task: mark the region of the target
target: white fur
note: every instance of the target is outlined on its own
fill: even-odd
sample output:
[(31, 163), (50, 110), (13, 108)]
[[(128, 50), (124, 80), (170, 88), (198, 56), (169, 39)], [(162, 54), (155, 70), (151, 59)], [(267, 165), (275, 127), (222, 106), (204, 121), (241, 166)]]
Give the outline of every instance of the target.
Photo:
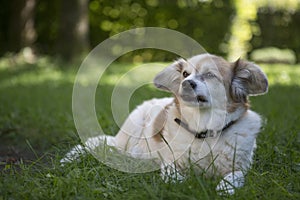
[(235, 172), (231, 172), (225, 176), (221, 182), (218, 185), (216, 189), (219, 195), (228, 195), (226, 194), (232, 195), (235, 193), (235, 189), (238, 188), (243, 187), (245, 181), (244, 179), (244, 175), (242, 171), (233, 171)]
[[(261, 119), (259, 115), (243, 106), (239, 106), (233, 111), (229, 112), (227, 108), (233, 101), (230, 96), (231, 87), (226, 86), (226, 81), (230, 84), (230, 75), (234, 70), (228, 62), (220, 60), (228, 66), (218, 66), (220, 58), (206, 54), (191, 58), (187, 61), (179, 60), (156, 76), (154, 81), (156, 86), (173, 93), (177, 99), (171, 98), (153, 99), (145, 102), (134, 110), (128, 117), (116, 137), (106, 136), (100, 136), (88, 139), (85, 143), (85, 147), (78, 145), (71, 150), (60, 162), (65, 163), (77, 159), (78, 155), (94, 148), (104, 142), (136, 158), (154, 158), (161, 166), (161, 175), (165, 181), (176, 180), (182, 181), (188, 168), (192, 165), (201, 172), (211, 176), (220, 175), (224, 177), (216, 189), (220, 193), (234, 194), (234, 189), (244, 186), (244, 174), (251, 166), (253, 152), (256, 145), (256, 137), (261, 127)], [(207, 98), (206, 103), (195, 100), (184, 100), (180, 97), (187, 92), (181, 87), (184, 80), (193, 80), (197, 85), (192, 94), (187, 94), (193, 96), (201, 95)], [(193, 134), (173, 121), (176, 117), (187, 123), (191, 130), (200, 132), (208, 129), (216, 133), (211, 137), (201, 139), (195, 138)], [(255, 95), (256, 84), (261, 93), (267, 90), (257, 83), (253, 82), (251, 86), (251, 95)], [(251, 65), (256, 77), (260, 78), (264, 81), (265, 75), (255, 66)], [(234, 89), (241, 94), (246, 94), (247, 89), (235, 82)], [(191, 75), (183, 79), (178, 69), (179, 64)], [(217, 77), (205, 78), (207, 72), (212, 72)], [(223, 127), (232, 121), (236, 122), (223, 131)], [(158, 132), (162, 135), (163, 139), (157, 137)], [(218, 72), (224, 70), (223, 74)]]

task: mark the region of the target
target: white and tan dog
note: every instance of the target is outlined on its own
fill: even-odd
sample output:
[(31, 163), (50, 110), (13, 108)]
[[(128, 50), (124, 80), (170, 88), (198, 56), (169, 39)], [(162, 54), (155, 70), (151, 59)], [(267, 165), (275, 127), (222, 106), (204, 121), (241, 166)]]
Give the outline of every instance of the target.
[[(187, 169), (193, 164), (200, 174), (204, 171), (206, 175), (220, 175), (224, 178), (217, 187), (217, 191), (233, 194), (235, 189), (244, 185), (244, 175), (251, 165), (253, 152), (256, 146), (256, 137), (261, 128), (261, 117), (249, 109), (248, 96), (266, 93), (268, 89), (268, 82), (266, 76), (256, 64), (241, 60), (230, 63), (220, 57), (208, 54), (201, 54), (187, 60), (181, 59), (166, 68), (155, 77), (154, 83), (157, 88), (168, 91), (174, 94), (174, 98), (153, 99), (145, 102), (134, 110), (125, 121), (118, 134), (114, 137), (108, 136), (104, 138), (107, 144), (113, 146), (135, 158), (156, 158), (161, 166), (161, 174), (165, 180), (182, 180)], [(78, 146), (71, 150), (61, 162), (68, 162), (77, 158), (80, 152), (84, 152), (84, 148), (92, 149), (104, 141), (103, 136), (87, 139), (86, 147)]]

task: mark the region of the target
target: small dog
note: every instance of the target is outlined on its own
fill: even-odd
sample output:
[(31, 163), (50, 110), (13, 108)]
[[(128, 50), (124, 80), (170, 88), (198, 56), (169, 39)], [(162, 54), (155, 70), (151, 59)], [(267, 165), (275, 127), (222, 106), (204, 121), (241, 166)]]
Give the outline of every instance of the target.
[(233, 63), (228, 62), (222, 58), (211, 54), (201, 54), (187, 60), (179, 59), (159, 73), (154, 80), (154, 85), (158, 88), (173, 93), (174, 98), (153, 99), (145, 102), (134, 110), (125, 121), (119, 132), (115, 137), (107, 136), (100, 136), (88, 139), (85, 147), (79, 145), (72, 149), (60, 163), (64, 163), (76, 159), (85, 148), (90, 149), (94, 148), (105, 140), (109, 146), (113, 146), (135, 158), (155, 158), (161, 166), (161, 173), (164, 180), (184, 180), (185, 171), (193, 164), (200, 173), (204, 171), (206, 175), (223, 176), (223, 180), (219, 184), (216, 189), (219, 193), (233, 194), (235, 189), (244, 186), (244, 175), (250, 167), (254, 150), (256, 146), (256, 137), (261, 128), (262, 121), (260, 116), (249, 109), (248, 96), (264, 94), (268, 89), (268, 82), (266, 76), (257, 65), (247, 61), (239, 60)]

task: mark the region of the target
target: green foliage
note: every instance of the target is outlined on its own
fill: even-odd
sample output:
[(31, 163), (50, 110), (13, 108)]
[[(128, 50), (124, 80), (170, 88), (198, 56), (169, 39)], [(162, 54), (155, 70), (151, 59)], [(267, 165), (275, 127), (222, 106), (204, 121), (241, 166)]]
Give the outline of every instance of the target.
[[(234, 5), (236, 13), (234, 19), (232, 20), (231, 35), (228, 45), (229, 60), (235, 60), (240, 57), (246, 57), (255, 49), (264, 47), (275, 46), (279, 48), (288, 48), (298, 52), (299, 50), (300, 41), (298, 36), (300, 31), (298, 24), (300, 19), (299, 16), (299, 8), (300, 4), (298, 0), (280, 1), (264, 1), (266, 0), (252, 2), (245, 0), (234, 0)], [(300, 55), (296, 55), (299, 61)]]
[[(61, 168), (59, 160), (70, 147), (79, 142), (72, 117), (71, 104), (72, 88), (76, 70), (62, 70), (59, 63), (48, 58), (37, 59), (36, 64), (31, 64), (20, 58), (16, 60), (12, 57), (0, 60), (0, 125), (0, 138), (1, 142), (0, 151), (0, 199), (224, 199), (216, 194), (215, 189), (218, 180), (195, 175), (192, 168), (189, 179), (181, 184), (174, 184), (164, 183), (157, 172), (142, 174), (129, 174), (120, 172), (107, 167), (100, 163), (91, 156), (84, 157), (80, 162), (75, 162)], [(300, 199), (300, 166), (300, 144), (299, 140), (300, 120), (298, 112), (300, 108), (299, 100), (300, 96), (300, 66), (276, 65), (264, 65), (263, 69), (267, 74), (270, 81), (269, 93), (265, 95), (251, 98), (252, 109), (259, 113), (266, 119), (266, 123), (257, 140), (258, 147), (254, 160), (254, 164), (247, 177), (245, 187), (237, 191), (236, 195), (227, 199)], [(132, 68), (132, 65), (118, 63), (111, 66), (100, 83), (96, 97), (96, 109), (99, 121), (106, 132), (113, 135), (118, 131), (118, 127), (114, 124), (110, 109), (110, 96), (113, 89), (113, 80)], [(132, 101), (132, 107), (149, 98), (165, 96), (169, 94), (159, 92), (152, 87), (146, 86), (135, 92)], [(18, 162), (11, 163), (2, 160), (3, 149), (12, 147), (19, 151)]]
[(299, 39), (300, 32), (300, 28), (299, 24), (300, 20), (300, 14), (299, 10), (295, 11), (285, 10), (275, 10), (271, 8), (266, 7), (258, 10), (258, 14), (257, 23), (259, 28), (257, 32), (252, 39), (251, 42), (253, 49), (271, 46), (275, 46), (275, 47), (284, 49), (288, 48), (293, 50), (296, 54), (298, 62), (300, 58), (300, 37)]
[[(206, 49), (210, 52), (224, 55), (227, 53), (219, 46), (227, 40), (230, 24), (230, 20), (233, 10), (230, 0), (199, 1), (195, 0), (162, 1), (154, 0), (124, 0), (126, 1), (113, 0), (109, 1), (105, 0), (91, 0), (89, 4), (90, 36), (90, 41), (91, 47), (94, 47), (104, 40), (113, 35), (132, 28), (141, 27), (159, 27), (168, 28), (179, 31), (197, 40)], [(61, 1), (55, 0), (53, 1), (37, 1), (35, 23), (36, 29), (38, 36), (36, 43), (37, 50), (41, 53), (55, 55), (58, 47), (58, 34), (60, 25), (61, 10), (60, 12)], [(4, 33), (0, 32), (0, 41), (6, 42), (7, 28), (9, 21), (7, 21), (11, 14), (8, 9), (4, 12), (0, 12), (0, 26)], [(144, 61), (153, 60), (169, 60), (170, 57), (164, 52), (156, 52), (147, 50), (146, 53), (142, 53), (141, 57)], [(5, 53), (6, 49), (5, 45), (0, 47), (0, 53)], [(11, 3), (6, 3), (5, 7), (9, 8)], [(133, 58), (128, 56), (123, 59)]]
[[(231, 1), (223, 0), (203, 2), (197, 1), (189, 1), (190, 3), (186, 1), (158, 1), (154, 0), (142, 1), (133, 1), (129, 0), (123, 1), (114, 0), (110, 1), (98, 0), (91, 0), (90, 5), (91, 41), (93, 47), (101, 41), (119, 32), (138, 27), (157, 27), (168, 28), (179, 31), (191, 37), (200, 43), (208, 52), (225, 55), (225, 52), (220, 48), (220, 44), (224, 43), (226, 39), (226, 34), (229, 30), (230, 24), (230, 18), (232, 11)], [(169, 56), (164, 52), (159, 51), (159, 52), (147, 50), (144, 56), (142, 55), (143, 61), (156, 60), (168, 60)]]
[[(179, 31), (193, 38), (201, 44), (208, 52), (226, 56), (233, 60), (239, 57), (247, 57), (253, 50), (265, 47), (274, 46), (278, 48), (288, 48), (296, 52), (298, 62), (300, 58), (300, 41), (299, 36), (300, 32), (299, 23), (300, 19), (299, 0), (293, 0), (284, 1), (276, 0), (244, 1), (238, 0), (178, 0), (170, 1), (166, 0), (162, 1), (156, 0), (126, 0), (122, 1), (116, 0), (90, 0), (89, 6), (90, 34), (90, 43), (92, 48), (104, 40), (113, 35), (132, 28), (141, 27), (159, 27), (168, 28)], [(38, 52), (45, 54), (56, 55), (58, 47), (58, 34), (60, 25), (61, 9), (61, 1), (57, 0), (50, 1), (46, 0), (42, 1), (37, 1), (35, 16), (35, 24), (38, 37), (35, 46)], [(12, 14), (10, 10), (11, 4), (10, 0), (2, 3), (0, 11), (0, 55), (6, 54), (8, 43), (8, 31), (10, 20)], [(132, 61), (144, 61), (169, 60), (174, 58), (174, 56), (162, 51), (149, 50), (139, 51), (123, 56), (121, 60)]]

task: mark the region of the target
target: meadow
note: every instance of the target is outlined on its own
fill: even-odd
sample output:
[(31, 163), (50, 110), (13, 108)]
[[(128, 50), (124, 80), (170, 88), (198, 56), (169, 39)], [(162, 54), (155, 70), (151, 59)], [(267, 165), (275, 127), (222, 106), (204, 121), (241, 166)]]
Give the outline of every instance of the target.
[[(76, 162), (61, 167), (59, 161), (66, 152), (74, 145), (80, 142), (73, 120), (72, 111), (72, 89), (78, 66), (65, 66), (46, 57), (39, 59), (33, 64), (8, 58), (0, 59), (0, 199), (145, 199), (224, 199), (216, 194), (215, 187), (219, 181), (201, 176), (193, 176), (193, 169), (189, 178), (183, 183), (174, 184), (162, 182), (158, 171), (140, 174), (123, 173), (106, 166), (89, 155)], [(264, 64), (263, 69), (267, 74), (270, 85), (268, 94), (251, 98), (252, 109), (264, 116), (264, 128), (258, 137), (257, 148), (253, 165), (246, 178), (246, 185), (232, 196), (225, 198), (232, 199), (300, 199), (300, 65)], [(110, 106), (110, 98), (114, 85), (114, 80), (133, 67), (132, 64), (117, 63), (109, 68), (99, 85), (96, 96), (96, 109), (99, 123), (107, 134), (112, 135), (117, 134), (118, 128), (113, 119)], [(154, 97), (168, 96), (170, 94), (158, 91), (150, 84), (136, 90), (130, 103), (131, 108), (145, 100)]]

